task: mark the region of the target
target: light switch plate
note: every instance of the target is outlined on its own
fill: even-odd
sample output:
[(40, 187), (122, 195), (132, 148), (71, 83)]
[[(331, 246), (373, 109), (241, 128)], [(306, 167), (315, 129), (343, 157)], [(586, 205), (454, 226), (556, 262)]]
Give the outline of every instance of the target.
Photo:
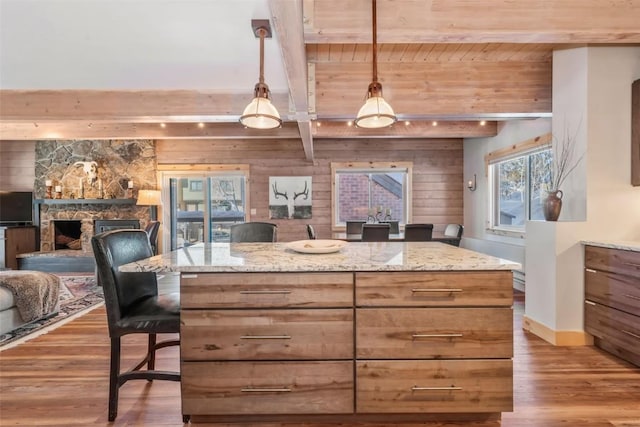
[(257, 211), (255, 208), (254, 208), (250, 209), (251, 216), (252, 215), (256, 215)]

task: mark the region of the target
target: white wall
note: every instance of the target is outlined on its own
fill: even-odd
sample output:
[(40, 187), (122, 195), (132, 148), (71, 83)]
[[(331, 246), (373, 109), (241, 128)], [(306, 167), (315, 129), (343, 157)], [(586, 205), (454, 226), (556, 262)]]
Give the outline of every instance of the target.
[(488, 186), (488, 177), (484, 161), (485, 155), (495, 150), (525, 141), (532, 138), (551, 132), (551, 119), (537, 119), (532, 120), (507, 121), (502, 124), (497, 137), (468, 139), (464, 140), (464, 168), (465, 182), (471, 179), (475, 173), (477, 177), (477, 189), (473, 192), (466, 190), (464, 196), (464, 237), (461, 245), (470, 249), (518, 262), (524, 265), (525, 261), (525, 239), (518, 237), (511, 237), (493, 234), (486, 231), (489, 221)]
[(552, 223), (531, 221), (527, 223), (526, 261), (527, 265), (526, 301), (525, 316), (558, 332), (583, 330), (583, 249), (580, 240), (617, 240), (640, 241), (640, 188), (630, 185), (631, 141), (631, 84), (640, 77), (640, 47), (598, 48), (573, 49), (553, 52), (553, 135), (560, 136), (565, 130), (577, 135), (578, 149), (586, 152), (585, 159), (562, 187), (565, 194), (560, 222)]

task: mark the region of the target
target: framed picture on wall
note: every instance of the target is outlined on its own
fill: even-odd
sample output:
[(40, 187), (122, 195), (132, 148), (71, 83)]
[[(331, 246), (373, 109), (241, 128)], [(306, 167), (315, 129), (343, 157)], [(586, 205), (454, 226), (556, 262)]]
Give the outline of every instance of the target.
[(308, 176), (298, 177), (292, 177), (269, 177), (269, 210), (271, 219), (308, 219), (312, 218), (312, 177)]

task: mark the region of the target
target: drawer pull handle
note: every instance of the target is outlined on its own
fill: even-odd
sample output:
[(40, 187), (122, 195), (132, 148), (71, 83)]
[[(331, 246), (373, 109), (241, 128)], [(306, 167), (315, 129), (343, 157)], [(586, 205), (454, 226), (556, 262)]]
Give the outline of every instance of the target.
[(285, 392), (292, 392), (291, 388), (286, 387), (276, 388), (267, 388), (269, 387), (264, 388), (246, 387), (241, 389), (241, 392), (246, 393), (256, 392), (261, 393)]
[(624, 265), (626, 265), (634, 267), (640, 267), (640, 264), (639, 263), (627, 262), (623, 262)]
[(186, 279), (194, 279), (198, 278), (198, 275), (196, 274), (183, 274), (182, 273), (181, 278)]
[(638, 335), (629, 331), (622, 329), (621, 332), (622, 332), (637, 339), (640, 339), (640, 335)]
[(588, 300), (585, 300), (585, 303), (589, 305), (595, 306), (597, 304), (593, 302)]
[(623, 294), (623, 296), (636, 300), (640, 300), (640, 296), (637, 296), (629, 294)]
[(244, 335), (239, 338), (243, 339), (291, 339), (291, 336), (287, 335)]
[(585, 268), (585, 271), (591, 273), (596, 273), (596, 270), (588, 268)]
[(241, 293), (239, 294), (289, 294), (292, 292), (289, 290), (244, 290), (239, 292)]
[(453, 386), (445, 387), (426, 387), (414, 386), (410, 389), (413, 391), (449, 391), (462, 390), (462, 387)]
[(447, 292), (451, 293), (456, 292), (461, 292), (464, 290), (457, 288), (435, 288), (431, 289), (421, 288), (413, 288), (411, 291), (414, 293), (438, 293)]
[(449, 333), (447, 334), (412, 334), (412, 338), (416, 339), (417, 338), (448, 338), (463, 337), (463, 334), (459, 333)]

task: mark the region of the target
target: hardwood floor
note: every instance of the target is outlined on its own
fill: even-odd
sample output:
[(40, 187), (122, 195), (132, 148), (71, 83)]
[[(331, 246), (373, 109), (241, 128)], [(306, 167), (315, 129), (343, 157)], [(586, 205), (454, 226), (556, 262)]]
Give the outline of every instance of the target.
[[(182, 426), (179, 383), (156, 381), (152, 383), (137, 381), (129, 382), (120, 389), (119, 416), (113, 424), (107, 423), (107, 400), (109, 349), (104, 307), (100, 307), (59, 328), (16, 347), (0, 352), (0, 426), (78, 426), (101, 425), (130, 426)], [(513, 413), (503, 413), (502, 422), (429, 424), (433, 426), (449, 426), (460, 425), (476, 427), (501, 426), (551, 427), (640, 426), (640, 370), (593, 347), (555, 347), (523, 331), (521, 325), (523, 306), (520, 298), (516, 298), (515, 308), (514, 409)], [(126, 337), (123, 345), (124, 353), (123, 366), (131, 366), (143, 351), (146, 341), (137, 337)], [(161, 350), (157, 367), (172, 369), (178, 368), (178, 348)], [(277, 427), (281, 424), (251, 424), (246, 425), (265, 427)], [(381, 422), (367, 427), (381, 427), (388, 424)], [(215, 424), (221, 427), (231, 424)], [(402, 424), (407, 427), (416, 425)]]

